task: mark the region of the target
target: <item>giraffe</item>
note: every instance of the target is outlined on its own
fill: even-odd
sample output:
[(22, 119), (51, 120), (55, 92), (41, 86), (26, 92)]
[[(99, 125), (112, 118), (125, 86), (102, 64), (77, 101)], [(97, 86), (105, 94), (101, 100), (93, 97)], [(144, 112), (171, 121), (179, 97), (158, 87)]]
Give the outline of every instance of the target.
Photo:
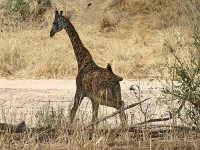
[(106, 68), (111, 72), (113, 72), (112, 69), (111, 65), (108, 63)]
[[(53, 37), (55, 34), (63, 29), (65, 29), (71, 41), (73, 47), (77, 62), (78, 66), (78, 73), (76, 79), (76, 91), (74, 99), (74, 103), (72, 108), (70, 112), (70, 122), (72, 123), (75, 117), (77, 110), (81, 103), (84, 97), (88, 97), (91, 101), (92, 105), (92, 122), (97, 121), (98, 117), (98, 111), (99, 105), (103, 105), (115, 108), (120, 110), (124, 105), (124, 101), (121, 100), (121, 88), (119, 82), (123, 80), (123, 78), (118, 76), (114, 74), (110, 65), (106, 68), (99, 67), (94, 61), (90, 53), (87, 48), (85, 48), (81, 41), (79, 36), (74, 27), (68, 18), (62, 15), (64, 11), (55, 11), (55, 17), (52, 28), (50, 32), (50, 37)], [(124, 111), (119, 114), (121, 123), (123, 127), (127, 126), (126, 116)]]

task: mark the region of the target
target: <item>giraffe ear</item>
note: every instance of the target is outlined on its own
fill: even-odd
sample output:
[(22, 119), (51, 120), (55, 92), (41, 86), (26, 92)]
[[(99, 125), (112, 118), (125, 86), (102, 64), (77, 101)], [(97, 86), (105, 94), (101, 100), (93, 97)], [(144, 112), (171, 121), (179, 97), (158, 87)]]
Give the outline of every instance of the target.
[(55, 14), (56, 17), (58, 15), (58, 11), (56, 9)]
[(60, 16), (62, 16), (63, 12), (64, 11), (60, 11)]

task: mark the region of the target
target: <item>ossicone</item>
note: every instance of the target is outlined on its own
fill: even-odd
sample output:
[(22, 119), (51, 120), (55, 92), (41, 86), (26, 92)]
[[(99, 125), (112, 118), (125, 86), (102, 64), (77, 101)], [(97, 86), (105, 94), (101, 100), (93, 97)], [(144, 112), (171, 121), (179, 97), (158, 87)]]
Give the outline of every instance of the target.
[(60, 11), (60, 16), (62, 16), (63, 12), (64, 11)]

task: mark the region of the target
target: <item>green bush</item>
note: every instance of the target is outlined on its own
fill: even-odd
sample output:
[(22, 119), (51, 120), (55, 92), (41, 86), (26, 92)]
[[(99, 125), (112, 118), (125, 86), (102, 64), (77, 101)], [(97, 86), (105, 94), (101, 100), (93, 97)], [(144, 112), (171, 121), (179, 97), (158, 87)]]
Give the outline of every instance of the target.
[[(184, 45), (180, 42), (178, 42), (178, 47), (172, 46), (168, 43), (165, 44), (166, 47), (170, 52), (175, 59), (175, 64), (169, 69), (174, 70), (170, 73), (173, 77), (173, 81), (175, 78), (178, 80), (178, 84), (174, 84), (174, 86), (167, 87), (164, 91), (165, 94), (170, 94), (173, 98), (173, 100), (176, 100), (178, 105), (175, 109), (175, 114), (183, 121), (192, 127), (199, 129), (200, 129), (200, 30), (198, 26), (197, 25), (194, 29), (193, 36), (193, 42), (191, 45), (187, 43), (187, 45)], [(180, 57), (177, 53), (177, 49), (179, 49), (183, 50), (183, 51), (187, 49), (188, 53), (188, 59), (187, 57), (188, 62), (184, 62), (185, 59), (180, 59)], [(187, 117), (187, 121), (185, 118), (182, 118), (183, 114), (184, 112)], [(184, 107), (184, 111), (182, 111), (183, 109)]]
[(48, 7), (51, 7), (51, 0), (8, 0), (4, 2), (2, 6), (5, 12), (5, 13), (12, 14), (19, 13), (24, 19), (30, 15), (36, 16), (35, 15), (41, 14), (46, 11)]

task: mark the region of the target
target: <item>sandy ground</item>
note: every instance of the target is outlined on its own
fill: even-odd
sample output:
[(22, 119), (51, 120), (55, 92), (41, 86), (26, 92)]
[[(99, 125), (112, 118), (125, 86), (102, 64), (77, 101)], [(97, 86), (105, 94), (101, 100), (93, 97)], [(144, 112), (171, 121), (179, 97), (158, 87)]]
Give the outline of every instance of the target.
[[(35, 116), (37, 112), (42, 110), (46, 106), (49, 104), (56, 110), (59, 108), (63, 108), (65, 111), (65, 115), (67, 116), (71, 106), (72, 106), (75, 92), (76, 89), (75, 80), (12, 80), (0, 79), (0, 111), (1, 109), (0, 118), (0, 122), (17, 123), (25, 119), (27, 125), (34, 126), (36, 122), (36, 118)], [(138, 101), (134, 92), (129, 90), (130, 86), (134, 85), (136, 89), (139, 85), (141, 92), (141, 99), (152, 98), (142, 105), (143, 109), (148, 111), (148, 117), (151, 118), (163, 116), (167, 116), (166, 112), (166, 108), (163, 104), (159, 104), (159, 99), (161, 95), (160, 89), (162, 88), (164, 82), (162, 81), (151, 80), (131, 81), (126, 80), (121, 82), (122, 95), (122, 99), (124, 100), (126, 105), (134, 103)], [(84, 120), (90, 121), (91, 117), (91, 104), (89, 99), (85, 98), (81, 104), (77, 114), (76, 118), (81, 118)], [(133, 124), (138, 122), (143, 121), (143, 116), (140, 110), (140, 106), (133, 108), (126, 111), (128, 116), (129, 124)], [(116, 110), (109, 107), (104, 106), (100, 106), (99, 113), (99, 118), (111, 113)], [(119, 122), (118, 116), (111, 118), (106, 123), (118, 124)]]

